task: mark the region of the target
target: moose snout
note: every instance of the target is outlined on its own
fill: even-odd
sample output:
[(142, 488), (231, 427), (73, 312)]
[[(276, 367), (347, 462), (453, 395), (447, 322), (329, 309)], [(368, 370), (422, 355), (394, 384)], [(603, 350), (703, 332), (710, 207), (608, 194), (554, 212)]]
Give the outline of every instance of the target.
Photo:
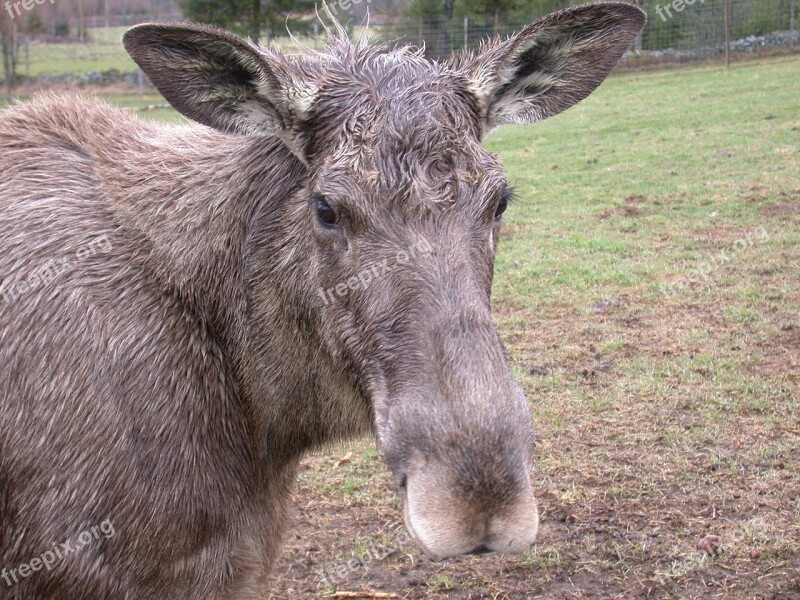
[(427, 554), (435, 558), (446, 558), (465, 554), (502, 553), (522, 553), (529, 549), (537, 537), (539, 522), (538, 509), (528, 474), (519, 473), (512, 477), (496, 473), (487, 474), (482, 482), (475, 480), (475, 473), (458, 477), (458, 470), (453, 470), (451, 465), (429, 466), (408, 476), (404, 496), (404, 515), (407, 528)]
[(472, 553), (520, 553), (529, 549), (537, 537), (539, 516), (530, 476), (534, 443), (533, 423), (527, 400), (505, 365), (502, 347), (488, 314), (460, 313), (454, 308), (450, 315), (435, 314), (429, 320), (433, 325), (430, 331), (415, 333), (420, 356), (435, 357), (427, 362), (418, 362), (413, 354), (401, 370), (396, 364), (391, 372), (415, 373), (415, 380), (394, 382), (395, 394), (386, 400), (379, 396), (376, 420), (378, 434), (387, 462), (400, 486), (406, 526), (426, 553), (437, 559)]

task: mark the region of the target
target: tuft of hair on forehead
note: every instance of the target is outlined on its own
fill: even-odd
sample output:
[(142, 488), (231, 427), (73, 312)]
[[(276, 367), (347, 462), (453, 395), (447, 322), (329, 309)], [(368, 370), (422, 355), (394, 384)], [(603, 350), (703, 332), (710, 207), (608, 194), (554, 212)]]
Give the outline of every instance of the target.
[(301, 129), (304, 150), (309, 160), (324, 155), (340, 160), (347, 156), (350, 169), (371, 172), (378, 167), (374, 166), (375, 152), (407, 157), (410, 153), (426, 157), (464, 144), (450, 138), (461, 138), (478, 129), (474, 110), (463, 77), (453, 72), (447, 65), (426, 59), (424, 49), (408, 45), (392, 45), (372, 40), (366, 28), (352, 38), (345, 29), (331, 14), (330, 25), (325, 25), (327, 39), (320, 49), (308, 49), (302, 54), (284, 57), (299, 80), (312, 83), (315, 89), (314, 103), (305, 111)]
[(313, 48), (303, 44), (294, 38), (298, 53), (288, 55), (275, 47), (259, 47), (262, 53), (271, 58), (275, 58), (275, 54), (281, 54), (305, 75), (321, 82), (331, 76), (351, 75), (366, 77), (365, 83), (380, 84), (398, 74), (409, 73), (436, 72), (437, 63), (424, 57), (424, 47), (375, 41), (371, 39), (368, 22), (362, 23), (363, 27), (357, 35), (352, 37), (341, 23), (330, 11), (327, 5), (323, 3), (323, 15), (317, 14), (326, 37), (321, 47)]

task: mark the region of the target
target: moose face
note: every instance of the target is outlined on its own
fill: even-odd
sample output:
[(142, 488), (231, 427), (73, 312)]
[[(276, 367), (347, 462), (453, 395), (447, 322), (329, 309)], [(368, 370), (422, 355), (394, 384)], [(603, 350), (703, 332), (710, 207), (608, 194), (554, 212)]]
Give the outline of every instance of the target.
[[(189, 25), (146, 25), (133, 28), (125, 36), (126, 48), (168, 100), (187, 117), (232, 135), (277, 136), (305, 166), (306, 177), (281, 208), (281, 221), (272, 230), (296, 263), (306, 265), (304, 277), (286, 287), (289, 301), (301, 306), (333, 372), (340, 372), (369, 407), (374, 428), (401, 495), (407, 527), (427, 552), (438, 557), (485, 552), (523, 552), (535, 541), (539, 517), (530, 479), (533, 428), (526, 400), (510, 373), (489, 311), (492, 274), (502, 218), (511, 193), (498, 161), (481, 146), (482, 137), (502, 123), (529, 123), (553, 116), (584, 98), (600, 84), (644, 25), (644, 13), (627, 3), (604, 3), (575, 7), (541, 19), (509, 39), (489, 44), (476, 53), (438, 64), (407, 48), (387, 51), (338, 36), (323, 53), (291, 58), (208, 27)], [(321, 411), (335, 413), (337, 399), (331, 396)]]

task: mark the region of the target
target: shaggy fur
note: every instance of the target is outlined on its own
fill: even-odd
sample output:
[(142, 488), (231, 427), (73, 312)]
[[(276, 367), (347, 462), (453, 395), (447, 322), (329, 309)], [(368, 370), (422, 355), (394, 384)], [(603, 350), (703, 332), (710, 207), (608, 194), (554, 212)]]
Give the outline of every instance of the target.
[[(253, 599), (262, 593), (284, 529), (284, 506), (299, 457), (315, 445), (374, 430), (399, 487), (409, 529), (431, 555), (524, 550), (534, 541), (538, 519), (529, 476), (533, 433), (526, 401), (510, 375), (490, 313), (489, 295), (501, 213), (509, 191), (498, 162), (479, 145), (484, 133), (499, 123), (544, 119), (583, 98), (602, 80), (643, 25), (642, 13), (626, 4), (610, 3), (559, 12), (513, 37), (447, 63), (431, 63), (409, 48), (387, 51), (337, 36), (325, 52), (292, 59), (211, 28), (192, 25), (145, 25), (130, 30), (124, 41), (129, 51), (174, 106), (203, 125), (164, 126), (144, 122), (98, 101), (69, 96), (47, 96), (0, 112), (0, 567), (11, 571), (105, 520), (112, 522), (116, 535), (89, 543), (52, 566), (0, 586), (2, 600)], [(320, 201), (337, 214), (333, 227), (320, 221)]]

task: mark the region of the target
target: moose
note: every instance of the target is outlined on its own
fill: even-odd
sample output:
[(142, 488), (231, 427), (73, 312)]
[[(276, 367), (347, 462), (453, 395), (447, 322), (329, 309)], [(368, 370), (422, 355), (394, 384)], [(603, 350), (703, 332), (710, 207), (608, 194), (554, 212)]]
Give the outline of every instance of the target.
[[(512, 36), (442, 61), (427, 60), (420, 49), (351, 40), (336, 22), (324, 49), (291, 56), (214, 28), (189, 23), (138, 25), (123, 35), (124, 47), (172, 106), (195, 124), (155, 124), (93, 98), (51, 93), (0, 112), (0, 568), (0, 598), (11, 600), (255, 599), (265, 592), (287, 519), (287, 500), (303, 453), (333, 441), (373, 432), (396, 485), (408, 531), (428, 555), (438, 559), (473, 553), (521, 553), (534, 544), (539, 520), (531, 479), (534, 436), (528, 404), (510, 372), (491, 314), (490, 293), (501, 222), (512, 192), (498, 160), (480, 145), (487, 132), (504, 123), (532, 123), (559, 113), (588, 96), (607, 76), (645, 24), (644, 12), (621, 1), (576, 6), (544, 17)], [(108, 522), (116, 534), (74, 545), (46, 567), (36, 557)], [(41, 277), (40, 267), (68, 257), (70, 266)]]

